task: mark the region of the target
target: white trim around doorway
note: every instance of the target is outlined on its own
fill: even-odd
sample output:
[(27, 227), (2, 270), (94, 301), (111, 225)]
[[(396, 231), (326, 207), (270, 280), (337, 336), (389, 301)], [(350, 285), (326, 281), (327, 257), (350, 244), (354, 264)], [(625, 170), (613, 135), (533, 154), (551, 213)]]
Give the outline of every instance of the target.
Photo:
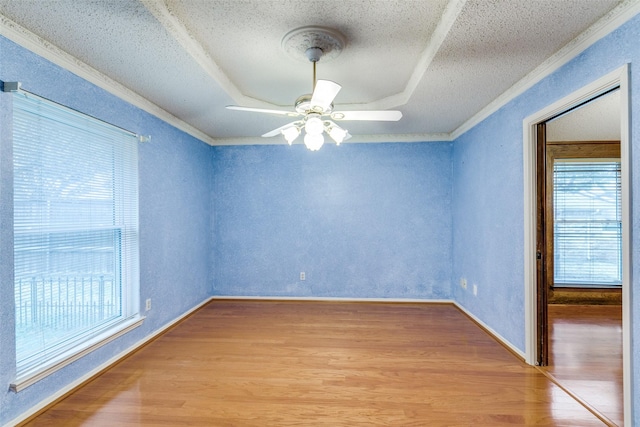
[(536, 364), (537, 321), (536, 254), (536, 144), (537, 140), (536, 125), (617, 87), (620, 87), (621, 109), (621, 138), (620, 143), (621, 155), (622, 204), (623, 254), (622, 294), (623, 306), (623, 386), (624, 420), (631, 420), (631, 310), (630, 306), (631, 300), (631, 245), (630, 239), (631, 233), (630, 200), (631, 188), (630, 174), (629, 105), (629, 65), (625, 65), (533, 114), (523, 120), (524, 201), (524, 237), (525, 333), (525, 361), (532, 366)]

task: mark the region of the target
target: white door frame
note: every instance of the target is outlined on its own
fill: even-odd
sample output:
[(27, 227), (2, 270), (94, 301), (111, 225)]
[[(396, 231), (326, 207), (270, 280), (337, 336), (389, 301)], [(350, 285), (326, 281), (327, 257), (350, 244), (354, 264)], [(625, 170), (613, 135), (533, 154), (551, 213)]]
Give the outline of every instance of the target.
[(536, 148), (537, 138), (536, 125), (602, 94), (616, 87), (620, 86), (621, 137), (620, 141), (622, 196), (622, 293), (623, 305), (622, 309), (623, 341), (623, 388), (624, 420), (631, 420), (631, 288), (631, 265), (630, 238), (631, 234), (630, 201), (631, 185), (630, 176), (629, 105), (629, 66), (627, 64), (524, 119), (523, 124), (524, 194), (524, 242), (525, 328), (525, 361), (531, 365), (536, 365), (537, 331), (536, 240)]

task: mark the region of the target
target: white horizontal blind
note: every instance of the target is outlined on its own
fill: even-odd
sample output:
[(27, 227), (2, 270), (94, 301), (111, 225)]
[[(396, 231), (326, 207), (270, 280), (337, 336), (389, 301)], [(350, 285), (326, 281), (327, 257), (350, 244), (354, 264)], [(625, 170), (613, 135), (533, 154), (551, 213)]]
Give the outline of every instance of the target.
[(554, 164), (554, 285), (609, 287), (621, 286), (622, 272), (621, 187), (620, 161), (596, 161), (556, 160)]
[(14, 159), (14, 239), (17, 366), (19, 374), (31, 371), (123, 321), (137, 312), (134, 302), (138, 286), (138, 223), (137, 140), (135, 136), (116, 127), (30, 94), (15, 93), (13, 123)]

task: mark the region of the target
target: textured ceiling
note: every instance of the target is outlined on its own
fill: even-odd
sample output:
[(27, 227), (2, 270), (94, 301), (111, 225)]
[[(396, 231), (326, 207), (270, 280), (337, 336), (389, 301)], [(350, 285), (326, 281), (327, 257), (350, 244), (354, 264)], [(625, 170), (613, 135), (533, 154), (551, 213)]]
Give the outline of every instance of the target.
[(621, 106), (620, 91), (617, 90), (613, 92), (600, 97), (568, 113), (548, 122), (546, 128), (546, 136), (548, 141), (620, 141), (621, 137)]
[[(638, 1), (600, 0), (326, 0), (318, 2), (285, 0), (0, 0), (3, 26), (36, 35), (94, 69), (162, 109), (212, 144), (264, 142), (255, 137), (290, 121), (284, 117), (226, 110), (228, 104), (291, 110), (297, 97), (311, 91), (312, 65), (288, 56), (280, 45), (284, 35), (297, 27), (314, 25), (332, 28), (343, 34), (347, 44), (338, 57), (318, 64), (318, 78), (334, 80), (344, 87), (335, 100), (336, 109), (399, 109), (404, 114), (400, 122), (343, 122), (356, 141), (444, 139), (474, 117), (507, 90), (596, 24), (627, 12)], [(267, 142), (282, 143), (278, 136)]]

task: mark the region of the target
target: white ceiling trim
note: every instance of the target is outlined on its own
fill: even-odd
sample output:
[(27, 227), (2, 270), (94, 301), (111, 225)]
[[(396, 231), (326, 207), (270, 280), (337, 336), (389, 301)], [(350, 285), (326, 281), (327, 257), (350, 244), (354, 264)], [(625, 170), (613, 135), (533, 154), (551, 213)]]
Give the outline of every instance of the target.
[[(342, 144), (361, 143), (387, 143), (391, 142), (396, 143), (442, 142), (445, 141), (451, 141), (451, 135), (448, 133), (435, 133), (431, 134), (387, 134), (365, 135), (356, 135), (346, 141)], [(257, 137), (221, 138), (217, 138), (214, 145), (219, 146), (250, 145), (286, 145), (286, 142), (281, 138), (264, 138), (256, 136)], [(293, 144), (302, 144), (302, 142), (296, 142)]]
[[(0, 15), (0, 34), (8, 39), (97, 86), (127, 102), (149, 113), (196, 138), (211, 145), (216, 145), (215, 140), (203, 132), (190, 125), (163, 109), (102, 73), (28, 30), (1, 14)], [(148, 134), (146, 130), (139, 130), (139, 133)]]
[[(357, 136), (348, 142), (406, 142), (449, 141), (454, 140), (481, 122), (500, 108), (542, 79), (555, 71), (585, 49), (623, 24), (640, 12), (640, 0), (626, 0), (522, 79), (451, 133)], [(4, 16), (0, 13), (0, 34), (18, 44), (139, 108), (155, 116), (173, 126), (210, 145), (254, 145), (281, 144), (281, 141), (270, 138), (213, 138), (209, 136), (117, 82)], [(464, 0), (451, 0), (443, 15), (443, 20), (438, 24), (439, 37), (446, 37), (446, 22), (459, 12), (458, 8), (464, 6)], [(430, 61), (429, 56), (434, 54), (430, 49), (436, 49), (436, 41), (432, 40), (419, 61), (423, 68)], [(146, 4), (156, 4), (159, 0), (141, 0)]]
[(239, 104), (265, 108), (273, 108), (272, 104), (255, 99), (244, 95), (231, 80), (222, 70), (215, 61), (192, 35), (184, 25), (167, 7), (163, 0), (139, 0), (165, 29), (185, 50), (200, 66), (208, 75), (218, 82), (225, 91), (235, 102)]
[[(242, 93), (229, 76), (228, 77), (203, 47), (201, 43), (195, 39), (188, 29), (171, 11), (163, 0), (140, 0), (143, 5), (151, 12), (165, 29), (208, 74), (218, 82), (229, 96), (239, 105), (263, 108), (278, 108), (282, 106), (248, 96)], [(403, 91), (385, 98), (366, 103), (343, 105), (353, 109), (390, 109), (406, 104), (410, 99), (452, 27), (456, 21), (467, 0), (449, 0), (444, 12), (425, 49), (422, 53)]]
[(544, 78), (548, 76), (602, 38), (635, 16), (640, 12), (640, 0), (626, 0), (604, 16), (582, 33), (537, 67), (497, 98), (460, 126), (451, 133), (451, 140), (454, 140), (484, 120), (512, 100), (523, 93)]
[[(438, 52), (447, 35), (456, 21), (467, 0), (450, 0), (444, 11), (442, 16), (425, 49), (421, 54), (418, 62), (404, 90), (397, 94), (362, 105), (367, 109), (389, 109), (404, 105), (408, 102), (419, 84), (424, 74)], [(364, 107), (358, 106), (358, 110)]]

